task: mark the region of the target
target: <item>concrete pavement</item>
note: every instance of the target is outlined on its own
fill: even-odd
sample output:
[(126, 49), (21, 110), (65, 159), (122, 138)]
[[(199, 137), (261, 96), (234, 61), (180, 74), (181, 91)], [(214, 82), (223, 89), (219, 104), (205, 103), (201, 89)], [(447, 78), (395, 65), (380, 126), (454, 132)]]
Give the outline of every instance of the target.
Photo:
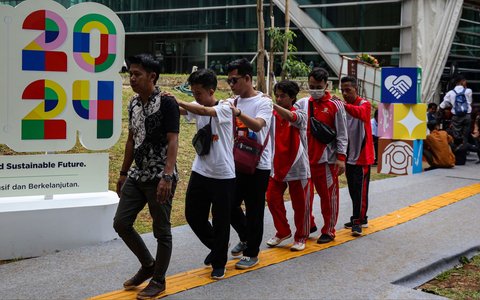
[[(434, 299), (439, 297), (412, 289), (458, 262), (457, 257), (461, 255), (472, 255), (480, 250), (480, 189), (477, 194), (402, 224), (320, 251), (176, 294), (167, 297), (174, 299), (230, 299), (235, 297), (250, 299), (332, 299), (345, 298), (394, 299)], [(114, 241), (20, 261), (0, 266), (0, 299), (82, 299), (121, 289), (122, 282), (138, 270), (139, 264), (121, 240)], [(473, 155), (465, 166), (457, 166), (452, 169), (438, 169), (414, 175), (393, 178), (371, 182), (370, 193), (369, 220), (383, 216), (402, 208), (439, 195), (480, 182), (480, 165), (474, 164)], [(209, 252), (198, 240), (187, 225), (173, 228), (174, 248), (168, 276), (202, 267), (203, 259)], [(341, 228), (351, 214), (351, 203), (347, 189), (342, 189), (340, 197), (340, 213), (337, 228)], [(275, 233), (268, 209), (265, 215), (265, 241)], [(155, 242), (152, 234), (145, 234), (144, 237), (150, 249), (154, 252)], [(313, 205), (317, 223), (321, 223), (318, 198)], [(232, 245), (239, 241), (232, 230)], [(289, 220), (293, 224), (292, 210), (288, 208)]]

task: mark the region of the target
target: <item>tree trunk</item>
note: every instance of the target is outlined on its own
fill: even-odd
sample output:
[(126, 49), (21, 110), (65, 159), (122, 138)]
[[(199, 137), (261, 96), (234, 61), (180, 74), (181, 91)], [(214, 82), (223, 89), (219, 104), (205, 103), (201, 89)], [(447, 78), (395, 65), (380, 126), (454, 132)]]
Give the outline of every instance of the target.
[[(266, 74), (268, 75), (270, 79), (268, 89), (268, 94), (273, 97), (273, 92), (274, 76), (274, 46), (273, 39), (274, 38), (270, 37), (270, 45), (269, 62), (269, 66), (270, 74)], [(270, 27), (273, 31), (274, 27), (274, 23), (273, 6), (273, 0), (270, 0)], [(273, 74), (273, 76), (270, 75)]]
[(265, 75), (264, 59), (265, 51), (264, 40), (265, 42), (265, 32), (263, 14), (263, 0), (257, 0), (257, 12), (258, 34), (258, 45), (257, 68), (257, 84), (256, 89), (264, 93), (266, 92)]
[(288, 48), (289, 42), (287, 37), (288, 37), (289, 28), (290, 24), (289, 7), (289, 0), (285, 0), (285, 35), (284, 48), (282, 60), (282, 66), (281, 79), (283, 80), (285, 79), (287, 74), (286, 75), (285, 65), (287, 60), (288, 54)]

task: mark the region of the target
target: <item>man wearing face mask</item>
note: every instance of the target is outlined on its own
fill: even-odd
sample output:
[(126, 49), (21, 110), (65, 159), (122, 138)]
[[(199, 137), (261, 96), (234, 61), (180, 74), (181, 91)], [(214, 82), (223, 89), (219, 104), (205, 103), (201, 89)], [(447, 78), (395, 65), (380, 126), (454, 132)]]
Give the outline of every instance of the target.
[[(308, 118), (313, 117), (319, 121), (327, 125), (336, 131), (336, 137), (332, 142), (325, 144), (318, 140), (312, 135), (310, 122), (308, 122), (307, 131), (309, 161), (311, 170), (311, 176), (313, 184), (320, 197), (321, 208), (324, 224), (321, 230), (321, 234), (317, 241), (318, 244), (328, 243), (334, 240), (335, 236), (335, 228), (338, 216), (339, 198), (339, 191), (338, 176), (344, 173), (345, 167), (346, 153), (348, 141), (346, 122), (346, 113), (342, 102), (338, 100), (332, 100), (330, 94), (326, 89), (329, 74), (324, 68), (314, 68), (310, 73), (308, 77), (309, 91), (311, 96), (298, 100), (295, 104), (296, 109), (302, 109), (308, 112)], [(311, 222), (311, 226), (310, 233), (316, 231), (316, 227), (312, 213), (310, 218)], [(313, 190), (310, 199), (310, 206), (313, 207)]]

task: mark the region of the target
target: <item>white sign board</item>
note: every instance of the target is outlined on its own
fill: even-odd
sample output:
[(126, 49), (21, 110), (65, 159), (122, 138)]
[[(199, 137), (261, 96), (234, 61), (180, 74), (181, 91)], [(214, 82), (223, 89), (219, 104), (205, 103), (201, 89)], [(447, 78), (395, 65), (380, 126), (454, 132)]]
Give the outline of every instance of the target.
[(2, 197), (10, 197), (34, 195), (104, 192), (108, 191), (108, 160), (109, 158), (107, 153), (91, 153), (89, 154), (60, 154), (32, 155), (0, 156), (0, 202)]
[(5, 144), (17, 152), (54, 151), (62, 151), (72, 149), (78, 138), (85, 148), (95, 150), (108, 149), (116, 143), (121, 133), (122, 79), (119, 73), (124, 62), (124, 42), (125, 36), (123, 24), (115, 13), (106, 6), (96, 3), (80, 3), (67, 9), (58, 3), (50, 0), (26, 1), (15, 7), (0, 5), (0, 105), (0, 144)]
[(357, 78), (358, 85), (359, 89), (359, 95), (364, 98), (368, 100), (373, 101), (380, 102), (381, 98), (381, 68), (376, 67), (362, 62), (355, 59), (351, 59), (346, 57), (342, 57), (342, 65), (339, 76), (340, 79), (345, 76), (352, 76)]

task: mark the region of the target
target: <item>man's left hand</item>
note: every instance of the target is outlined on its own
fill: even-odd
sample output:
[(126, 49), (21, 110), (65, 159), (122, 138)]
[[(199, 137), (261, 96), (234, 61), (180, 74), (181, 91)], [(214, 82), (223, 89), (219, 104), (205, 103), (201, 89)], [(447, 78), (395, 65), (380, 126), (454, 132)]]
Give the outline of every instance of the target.
[(338, 176), (342, 175), (345, 171), (345, 162), (337, 159), (335, 163), (335, 169), (337, 170), (337, 174)]
[(171, 197), (172, 185), (172, 181), (166, 181), (162, 178), (159, 182), (157, 188), (157, 201), (162, 204), (167, 202), (170, 198)]

